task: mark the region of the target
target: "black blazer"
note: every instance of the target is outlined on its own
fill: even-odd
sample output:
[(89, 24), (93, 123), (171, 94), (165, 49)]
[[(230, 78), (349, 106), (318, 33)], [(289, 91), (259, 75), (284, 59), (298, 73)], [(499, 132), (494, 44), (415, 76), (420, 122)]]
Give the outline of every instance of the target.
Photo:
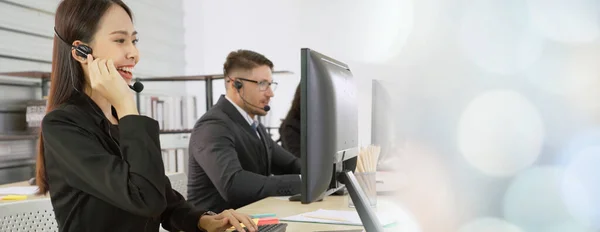
[(172, 189), (169, 179), (165, 174), (160, 148), (158, 122), (145, 116), (133, 115), (126, 116), (119, 120), (118, 126), (110, 123), (102, 113), (100, 109), (87, 95), (77, 94), (68, 101), (47, 114), (42, 121), (42, 134), (45, 156), (45, 166), (51, 200), (60, 231), (158, 231), (160, 222), (166, 230), (200, 231), (197, 226), (200, 217), (205, 211), (192, 208), (179, 193)]
[(291, 153), (295, 156), (299, 158), (301, 157), (301, 137), (300, 118), (294, 117), (295, 116), (290, 116), (285, 118), (285, 119), (281, 124), (279, 129), (280, 139), (282, 143), (282, 147)]
[[(190, 140), (189, 150), (188, 191), (188, 201), (202, 208), (217, 212), (231, 208), (236, 209), (269, 196), (286, 196), (300, 193), (301, 180), (299, 175), (301, 171), (300, 160), (275, 143), (268, 135), (264, 127), (260, 124), (258, 128), (262, 141), (243, 116), (225, 97), (221, 96), (218, 102), (198, 120), (194, 127)], [(275, 176), (271, 174), (290, 174)]]

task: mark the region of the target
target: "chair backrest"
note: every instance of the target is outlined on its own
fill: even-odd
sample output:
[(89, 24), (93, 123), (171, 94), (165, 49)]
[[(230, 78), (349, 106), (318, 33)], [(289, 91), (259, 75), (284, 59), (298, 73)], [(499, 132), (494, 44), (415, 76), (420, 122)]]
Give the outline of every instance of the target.
[(171, 173), (167, 174), (167, 176), (171, 182), (172, 188), (182, 194), (185, 199), (187, 199), (187, 176), (185, 173), (181, 172), (182, 173)]
[(34, 199), (0, 204), (0, 232), (19, 231), (51, 231), (58, 231), (58, 227), (51, 202), (49, 198), (44, 198), (40, 199)]

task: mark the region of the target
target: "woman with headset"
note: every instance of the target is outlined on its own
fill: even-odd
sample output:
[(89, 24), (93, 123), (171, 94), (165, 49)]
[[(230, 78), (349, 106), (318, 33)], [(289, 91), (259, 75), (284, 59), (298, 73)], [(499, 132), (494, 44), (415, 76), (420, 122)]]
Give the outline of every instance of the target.
[(285, 118), (281, 123), (279, 130), (280, 138), (281, 144), (282, 142), (282, 147), (294, 155), (299, 158), (301, 157), (300, 153), (301, 147), (300, 145), (301, 141), (301, 117), (300, 119), (301, 111), (301, 86), (302, 85), (298, 84), (295, 93), (290, 109), (287, 114)]
[[(302, 135), (301, 126), (301, 86), (302, 85), (298, 84), (292, 102), (290, 109), (287, 114), (285, 118), (281, 123), (279, 129), (280, 139), (282, 147), (297, 157), (301, 158), (301, 133)], [(343, 162), (343, 168), (347, 170), (355, 170), (357, 162), (357, 157), (354, 157)]]
[(36, 178), (40, 195), (49, 193), (60, 231), (158, 231), (160, 225), (170, 231), (223, 231), (232, 226), (243, 232), (242, 223), (251, 231), (256, 231), (257, 227), (248, 216), (231, 210), (216, 214), (198, 209), (187, 203), (181, 194), (173, 190), (165, 173), (160, 150), (158, 123), (152, 119), (138, 114), (132, 90), (128, 87), (132, 80), (132, 70), (139, 60), (137, 38), (130, 9), (121, 0), (63, 0), (56, 10), (51, 84), (47, 105), (47, 113), (42, 122), (36, 172)]

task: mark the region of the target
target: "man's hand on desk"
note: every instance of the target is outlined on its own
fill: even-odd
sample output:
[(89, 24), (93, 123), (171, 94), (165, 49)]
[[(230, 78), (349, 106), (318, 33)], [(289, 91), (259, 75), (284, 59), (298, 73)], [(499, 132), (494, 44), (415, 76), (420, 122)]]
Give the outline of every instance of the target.
[(258, 232), (258, 227), (250, 217), (250, 216), (240, 213), (230, 209), (231, 210), (226, 210), (219, 214), (215, 215), (206, 215), (201, 216), (198, 225), (199, 228), (205, 230), (209, 232), (221, 232), (233, 226), (236, 230), (240, 231), (244, 231), (242, 224), (251, 232)]

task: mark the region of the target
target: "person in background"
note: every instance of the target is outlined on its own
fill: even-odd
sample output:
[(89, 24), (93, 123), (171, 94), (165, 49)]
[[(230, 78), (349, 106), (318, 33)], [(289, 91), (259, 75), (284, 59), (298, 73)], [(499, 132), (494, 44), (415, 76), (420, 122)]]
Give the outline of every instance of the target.
[[(283, 148), (290, 152), (296, 157), (301, 158), (301, 86), (302, 85), (298, 84), (290, 109), (287, 114), (285, 118), (282, 122), (279, 129), (280, 139)], [(358, 158), (354, 157), (343, 162), (343, 169), (348, 170), (355, 171)]]
[(128, 86), (132, 80), (132, 70), (140, 59), (136, 45), (139, 37), (134, 29), (131, 10), (121, 0), (63, 0), (56, 10), (51, 85), (47, 106), (47, 113), (42, 122), (36, 168), (36, 179), (40, 195), (49, 193), (59, 231), (158, 231), (160, 226), (169, 231), (223, 231), (232, 226), (239, 230), (243, 230), (239, 223), (244, 223), (252, 231), (256, 231), (257, 227), (248, 216), (232, 210), (224, 211), (220, 214), (197, 208), (186, 202), (183, 196), (173, 189), (163, 167), (160, 148), (158, 123), (154, 119), (139, 115), (134, 100), (134, 95)]
[(279, 129), (280, 139), (283, 148), (290, 152), (295, 156), (299, 158), (301, 157), (300, 152), (301, 133), (300, 129), (301, 123), (300, 118), (301, 108), (301, 99), (300, 92), (301, 88), (300, 83), (296, 89), (292, 104), (285, 118), (282, 122)]
[(268, 135), (264, 126), (258, 122), (256, 117), (266, 115), (269, 109), (268, 105), (276, 85), (272, 78), (273, 63), (263, 55), (250, 50), (240, 50), (229, 53), (223, 67), (225, 79), (226, 95), (220, 97), (217, 103), (196, 122), (191, 135), (189, 149), (188, 200), (197, 206), (218, 212), (228, 208), (238, 208), (270, 196), (287, 196), (300, 193), (301, 185), (301, 165), (298, 159), (274, 142)]

